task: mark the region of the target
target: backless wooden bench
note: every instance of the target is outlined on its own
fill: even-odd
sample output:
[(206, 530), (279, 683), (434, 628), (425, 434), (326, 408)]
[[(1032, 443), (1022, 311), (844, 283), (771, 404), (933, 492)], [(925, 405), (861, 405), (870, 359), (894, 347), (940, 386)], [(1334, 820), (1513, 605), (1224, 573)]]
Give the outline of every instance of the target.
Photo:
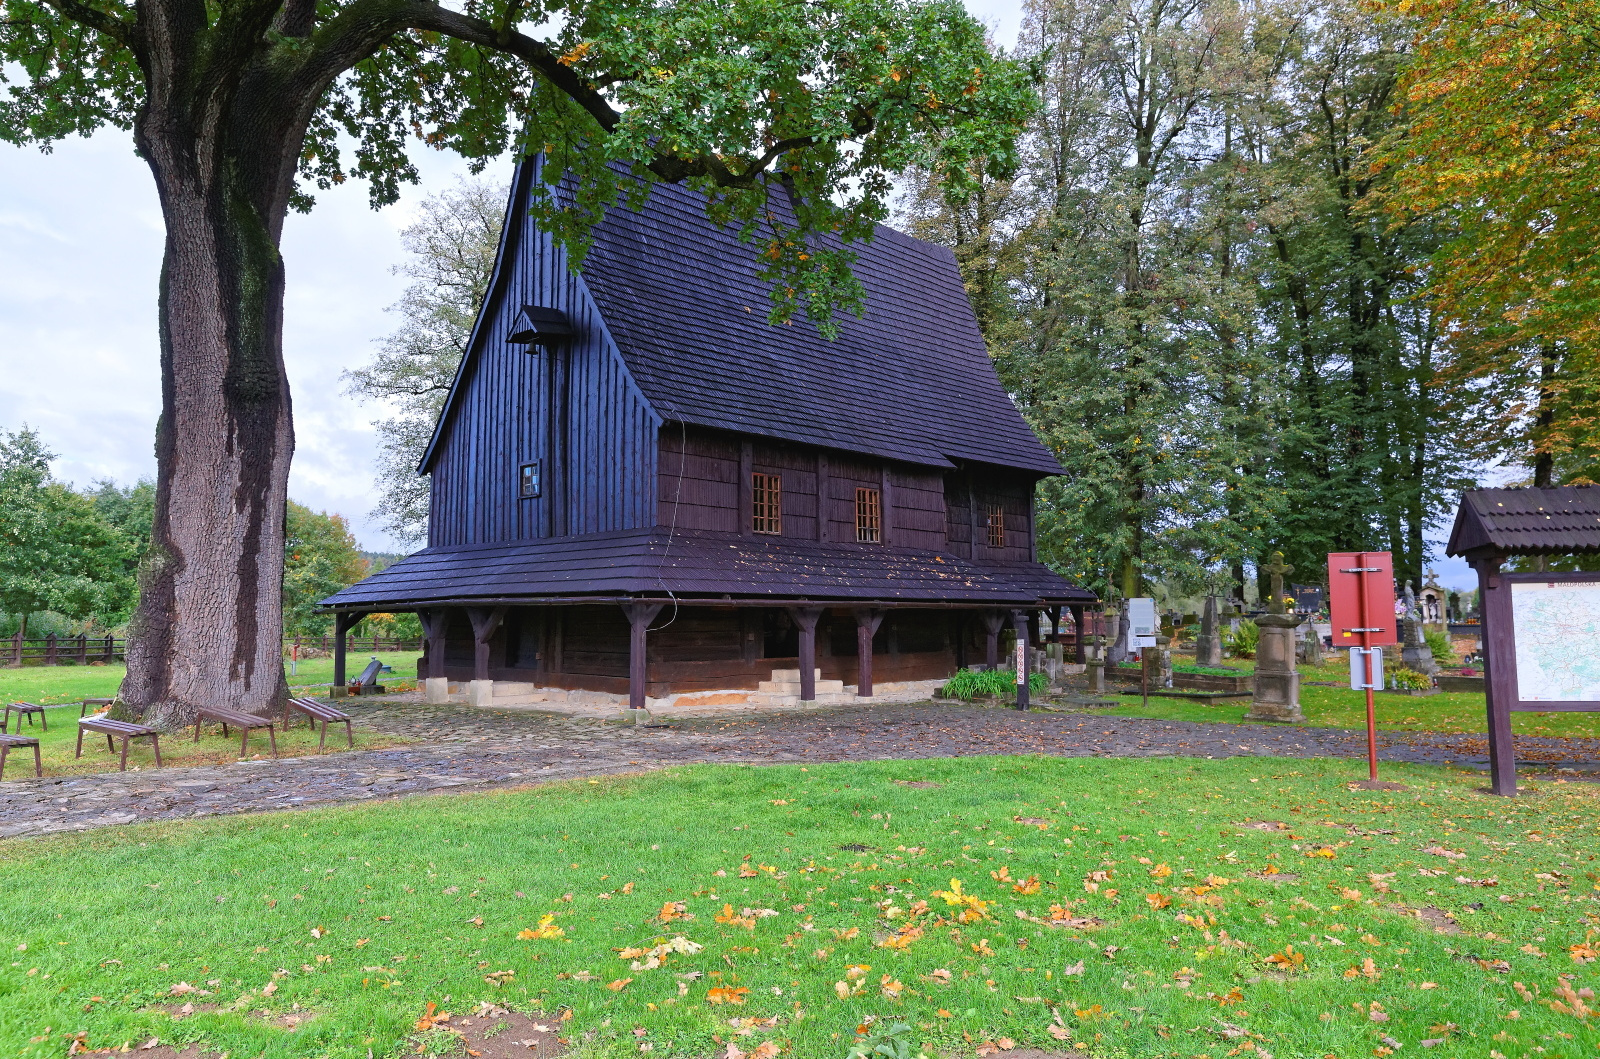
[(18, 714), (18, 733), (20, 734), (23, 718), (26, 717), (31, 727), (33, 715), (38, 715), (42, 729), (48, 732), (48, 728), (44, 706), (25, 702), (13, 702), (5, 706), (3, 719), (0, 719), (0, 733), (7, 731), (9, 727), (9, 718), (14, 713)]
[[(346, 725), (348, 746), (353, 749), (353, 733), (350, 716), (328, 704), (309, 698), (291, 698), (288, 702), (289, 708), (307, 715), (313, 728), (318, 721), (322, 722), (321, 736), (319, 740), (319, 754), (323, 752), (329, 723), (342, 723)], [(286, 730), (288, 723), (288, 714), (286, 710), (285, 723)]]
[(204, 707), (197, 712), (194, 741), (199, 742), (202, 723), (208, 721), (221, 724), (224, 737), (228, 736), (229, 724), (242, 731), (240, 758), (247, 756), (247, 747), (250, 730), (263, 727), (268, 731), (273, 758), (277, 757), (274, 726), (274, 722), (267, 718), (224, 707)]
[(42, 777), (42, 765), (40, 755), (40, 742), (38, 738), (18, 735), (0, 734), (0, 779), (3, 779), (6, 756), (11, 748), (32, 747), (34, 753), (36, 766), (36, 777)]
[(109, 752), (116, 750), (112, 739), (120, 737), (122, 744), (119, 769), (126, 772), (130, 740), (144, 738), (151, 740), (157, 767), (162, 765), (159, 744), (159, 733), (154, 729), (145, 726), (98, 716), (80, 718), (75, 758), (82, 757), (83, 739), (85, 731), (106, 735)]

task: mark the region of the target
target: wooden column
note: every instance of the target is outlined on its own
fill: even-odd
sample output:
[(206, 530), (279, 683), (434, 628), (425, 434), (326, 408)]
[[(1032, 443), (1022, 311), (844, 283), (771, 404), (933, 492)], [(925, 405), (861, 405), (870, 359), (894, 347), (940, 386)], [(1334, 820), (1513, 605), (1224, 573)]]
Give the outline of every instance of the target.
[(442, 608), (417, 610), (419, 620), (423, 627), (427, 662), (426, 678), (445, 678), (445, 649), (448, 626), (448, 611)]
[(1003, 612), (998, 610), (987, 610), (982, 612), (982, 620), (986, 637), (986, 665), (991, 670), (998, 667), (998, 639), (999, 633), (1005, 621), (1005, 616)]
[(787, 610), (799, 629), (798, 659), (800, 672), (801, 700), (809, 702), (815, 700), (815, 665), (816, 661), (815, 642), (816, 626), (823, 612), (821, 607), (792, 607)]
[(966, 475), (969, 518), (969, 558), (976, 560), (979, 555), (979, 527), (978, 496), (975, 475), (969, 468)]
[(739, 510), (737, 514), (739, 533), (743, 536), (753, 536), (753, 443), (745, 439), (740, 445), (738, 495)]
[(829, 456), (826, 452), (819, 451), (816, 458), (816, 495), (817, 541), (826, 542), (831, 539), (831, 472)]
[(893, 494), (893, 487), (890, 467), (886, 464), (881, 468), (880, 487), (880, 541), (886, 547), (894, 543)]
[(1070, 610), (1075, 626), (1075, 637), (1076, 641), (1074, 661), (1078, 664), (1085, 664), (1087, 660), (1085, 625), (1085, 608), (1081, 605), (1071, 605)]
[(1028, 668), (1027, 664), (1029, 640), (1029, 625), (1032, 611), (1018, 609), (1011, 612), (1011, 621), (1016, 637), (1016, 670), (1017, 674), (1016, 697), (1016, 709), (1025, 710), (1029, 707), (1029, 697)]
[(344, 688), (347, 682), (346, 663), (346, 643), (348, 631), (363, 618), (365, 614), (336, 613), (335, 618), (335, 631), (332, 651), (334, 663), (333, 684), (335, 688)]
[(882, 609), (858, 608), (855, 612), (857, 624), (858, 668), (858, 696), (863, 697), (871, 696), (874, 692), (872, 671), (873, 653), (873, 639), (883, 619), (885, 613)]
[(1492, 794), (1510, 796), (1516, 795), (1516, 768), (1511, 720), (1511, 705), (1517, 698), (1517, 689), (1513, 684), (1515, 672), (1512, 656), (1512, 620), (1510, 590), (1500, 576), (1504, 557), (1497, 553), (1468, 559), (1478, 575), (1481, 624), (1480, 633), (1483, 651), (1491, 784)]
[(639, 603), (622, 604), (630, 624), (629, 709), (640, 710), (645, 709), (648, 678), (647, 633), (649, 625), (663, 608), (663, 604)]
[(467, 608), (467, 614), (473, 628), (474, 640), (474, 680), (489, 680), (490, 641), (496, 631), (502, 624), (506, 611), (506, 607), (482, 608)]

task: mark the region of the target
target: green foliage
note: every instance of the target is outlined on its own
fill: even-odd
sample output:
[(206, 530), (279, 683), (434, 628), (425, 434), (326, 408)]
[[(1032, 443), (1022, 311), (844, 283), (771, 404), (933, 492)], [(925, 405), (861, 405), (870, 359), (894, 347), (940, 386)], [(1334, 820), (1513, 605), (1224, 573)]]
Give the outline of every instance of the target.
[(1396, 690), (1425, 690), (1432, 687), (1432, 680), (1426, 675), (1403, 666), (1397, 666), (1387, 671), (1389, 687)]
[(1424, 632), (1425, 641), (1431, 652), (1435, 662), (1442, 665), (1455, 665), (1459, 660), (1447, 633), (1434, 630)]
[(130, 566), (136, 553), (134, 544), (102, 515), (94, 501), (51, 479), (49, 463), (54, 456), (45, 449), (37, 433), (24, 426), (20, 431), (0, 436), (0, 611), (19, 615), (22, 626), (31, 612), (54, 611), (74, 619), (103, 620), (119, 613), (131, 602)]
[(930, 1059), (917, 1043), (917, 1037), (911, 1025), (901, 1022), (896, 1022), (856, 1040), (846, 1054), (846, 1059), (926, 1059)]
[(1239, 622), (1237, 630), (1222, 630), (1224, 648), (1235, 657), (1245, 659), (1254, 658), (1259, 646), (1259, 628), (1254, 621), (1246, 619)]
[[(978, 671), (964, 668), (947, 681), (939, 694), (967, 701), (979, 696), (1015, 697), (1017, 684), (1015, 670), (999, 669)], [(1044, 673), (1036, 672), (1029, 674), (1030, 693), (1043, 693), (1048, 687), (1048, 678)]]
[(286, 635), (319, 635), (333, 628), (333, 616), (314, 609), (320, 600), (367, 576), (367, 563), (362, 557), (345, 518), (336, 514), (318, 513), (291, 500), (288, 505), (288, 513), (283, 592), (285, 631)]

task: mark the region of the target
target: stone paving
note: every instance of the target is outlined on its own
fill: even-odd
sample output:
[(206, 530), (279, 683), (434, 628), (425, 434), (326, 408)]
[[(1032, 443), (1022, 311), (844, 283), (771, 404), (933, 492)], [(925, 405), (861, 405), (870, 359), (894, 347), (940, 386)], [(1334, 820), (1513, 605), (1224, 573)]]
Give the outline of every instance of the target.
[[(530, 711), (383, 701), (351, 706), (359, 725), (417, 741), (405, 746), (294, 759), (249, 761), (215, 767), (171, 768), (6, 782), (0, 786), (0, 837), (36, 835), (153, 820), (175, 820), (444, 791), (484, 790), (691, 763), (756, 763), (899, 759), (997, 754), (1116, 757), (1184, 755), (1215, 758), (1252, 755), (1361, 758), (1366, 753), (1364, 732), (1357, 730), (1163, 721), (1066, 712), (1022, 713), (1000, 708), (918, 703), (676, 719), (646, 726)], [(1391, 732), (1378, 736), (1383, 760), (1485, 767), (1488, 757), (1485, 737)], [(1518, 737), (1518, 759), (1524, 763), (1592, 767), (1600, 760), (1600, 740)]]

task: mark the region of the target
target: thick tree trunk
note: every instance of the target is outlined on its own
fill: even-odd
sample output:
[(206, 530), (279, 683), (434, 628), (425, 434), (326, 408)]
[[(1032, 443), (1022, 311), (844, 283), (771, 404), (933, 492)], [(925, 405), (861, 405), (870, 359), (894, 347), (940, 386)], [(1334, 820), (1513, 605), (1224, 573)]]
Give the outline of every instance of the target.
[(163, 409), (157, 433), (158, 478), (152, 549), (141, 576), (141, 595), (130, 637), (123, 700), (145, 708), (146, 723), (169, 729), (190, 722), (201, 704), (222, 705), (264, 714), (281, 706), (288, 692), (281, 657), (281, 592), (287, 482), (293, 449), (290, 398), (280, 343), (284, 274), (278, 248), (284, 196), (252, 190), (242, 174), (260, 174), (259, 141), (243, 152), (232, 151), (219, 130), (194, 130), (181, 120), (161, 124), (148, 111), (139, 128), (139, 145), (155, 176), (167, 225), (159, 308)]

